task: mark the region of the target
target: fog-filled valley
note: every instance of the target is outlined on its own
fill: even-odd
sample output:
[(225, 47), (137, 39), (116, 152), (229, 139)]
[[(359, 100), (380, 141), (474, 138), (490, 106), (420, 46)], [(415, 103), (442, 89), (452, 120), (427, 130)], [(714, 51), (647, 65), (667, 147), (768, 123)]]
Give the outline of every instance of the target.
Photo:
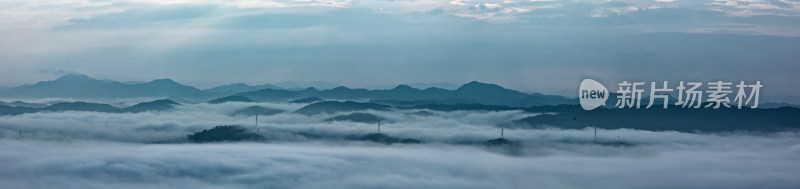
[[(4, 116), (0, 120), (0, 157), (6, 164), (0, 165), (0, 183), (11, 188), (142, 188), (442, 188), (525, 188), (533, 186), (544, 188), (616, 188), (620, 186), (655, 188), (790, 188), (799, 184), (800, 164), (800, 133), (790, 127), (776, 131), (738, 130), (707, 132), (683, 132), (629, 128), (607, 129), (590, 126), (569, 128), (550, 125), (532, 127), (518, 121), (544, 115), (560, 115), (557, 107), (520, 109), (491, 106), (423, 106), (433, 108), (417, 108), (359, 101), (334, 100), (304, 103), (276, 102), (169, 103), (169, 109), (132, 111), (53, 110), (45, 107), (40, 111)], [(215, 126), (233, 125), (253, 137), (239, 140), (228, 135), (214, 135)], [(210, 141), (190, 140), (190, 135), (200, 136), (204, 130), (221, 139)], [(120, 109), (133, 106), (144, 99), (120, 100), (114, 107)]]

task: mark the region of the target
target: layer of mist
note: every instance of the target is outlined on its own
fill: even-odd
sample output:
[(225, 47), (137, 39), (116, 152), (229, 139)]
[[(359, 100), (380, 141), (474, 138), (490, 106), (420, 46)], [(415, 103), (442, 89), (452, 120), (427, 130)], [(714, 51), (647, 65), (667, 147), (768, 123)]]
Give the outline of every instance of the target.
[[(442, 111), (410, 109), (384, 111), (368, 110), (356, 112), (375, 115), (392, 122), (382, 122), (380, 132), (392, 137), (417, 139), (424, 142), (417, 144), (386, 144), (367, 141), (347, 140), (347, 136), (359, 136), (377, 132), (379, 124), (326, 120), (332, 117), (351, 114), (355, 112), (342, 112), (307, 115), (291, 113), (307, 104), (289, 103), (256, 103), (230, 102), (221, 104), (184, 104), (171, 111), (133, 113), (108, 113), (75, 111), (31, 113), (0, 117), (0, 161), (0, 182), (6, 188), (430, 188), (774, 188), (795, 188), (800, 182), (800, 133), (795, 131), (695, 133), (625, 129), (597, 129), (597, 139), (591, 126), (581, 129), (502, 129), (502, 138), (515, 142), (512, 148), (483, 145), (485, 141), (501, 137), (500, 124), (538, 114), (518, 110), (502, 111)], [(265, 137), (265, 141), (251, 142), (192, 143), (186, 139), (187, 135), (217, 125), (238, 125)], [(259, 116), (256, 127), (255, 116), (230, 114), (251, 105), (284, 111), (276, 114)]]

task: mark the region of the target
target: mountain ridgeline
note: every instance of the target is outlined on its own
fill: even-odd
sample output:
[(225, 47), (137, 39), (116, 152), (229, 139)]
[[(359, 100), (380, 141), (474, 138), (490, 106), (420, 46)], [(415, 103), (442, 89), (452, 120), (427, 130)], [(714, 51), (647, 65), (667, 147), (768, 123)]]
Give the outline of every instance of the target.
[(232, 96), (228, 96), (220, 98), (215, 99), (208, 102), (208, 103), (213, 104), (219, 104), (229, 102), (255, 102), (255, 101), (249, 98), (241, 96), (234, 95)]
[(337, 121), (346, 121), (364, 123), (368, 123), (372, 124), (382, 122), (389, 122), (391, 121), (387, 119), (373, 114), (356, 112), (357, 113), (353, 113), (345, 115), (341, 115), (326, 119), (325, 121), (330, 121), (328, 122)]
[(382, 90), (353, 89), (342, 86), (326, 90), (321, 90), (311, 87), (303, 89), (285, 89), (269, 84), (252, 86), (240, 83), (220, 86), (209, 89), (203, 90), (181, 84), (169, 79), (159, 79), (151, 81), (132, 84), (108, 80), (99, 80), (83, 75), (69, 74), (52, 81), (44, 81), (33, 84), (10, 88), (0, 91), (0, 98), (68, 98), (89, 100), (94, 99), (143, 98), (156, 98), (185, 99), (196, 102), (223, 103), (228, 102), (279, 102), (310, 103), (320, 101), (324, 99), (345, 100), (386, 100), (409, 101), (427, 101), (431, 103), (448, 104), (464, 104), (475, 103), (521, 107), (567, 104), (576, 104), (578, 100), (555, 95), (547, 95), (536, 93), (530, 94), (504, 88), (498, 85), (476, 82), (470, 82), (454, 90), (450, 90), (432, 87), (425, 89), (419, 89), (404, 85), (399, 85), (392, 89)]
[(3, 97), (22, 98), (49, 98), (53, 97), (58, 98), (119, 98), (152, 97), (183, 96), (190, 97), (200, 97), (209, 95), (196, 88), (188, 86), (182, 85), (170, 79), (159, 79), (144, 83), (132, 84), (127, 84), (115, 81), (93, 79), (85, 75), (79, 75), (69, 74), (52, 81), (44, 81), (31, 85), (25, 85), (18, 87), (10, 88), (0, 93)]
[[(50, 97), (68, 98), (73, 97), (94, 97), (109, 98), (167, 96), (166, 99), (145, 102), (126, 107), (118, 107), (107, 104), (87, 102), (55, 102), (51, 104), (28, 103), (22, 101), (0, 102), (0, 115), (16, 115), (43, 112), (85, 111), (111, 113), (129, 113), (169, 111), (187, 103), (206, 102), (210, 104), (232, 103), (224, 106), (242, 106), (224, 113), (233, 117), (267, 116), (285, 113), (295, 113), (313, 117), (318, 115), (327, 116), (326, 122), (356, 122), (373, 124), (381, 122), (389, 124), (404, 120), (390, 120), (380, 116), (395, 111), (402, 111), (411, 116), (434, 116), (456, 111), (475, 111), (479, 112), (502, 111), (517, 111), (521, 113), (541, 114), (496, 125), (500, 127), (533, 128), (554, 127), (576, 129), (595, 127), (610, 129), (626, 128), (657, 131), (670, 130), (685, 132), (710, 132), (744, 130), (753, 131), (775, 131), (800, 129), (800, 108), (785, 106), (775, 108), (741, 109), (688, 109), (679, 107), (644, 109), (614, 109), (612, 103), (592, 111), (585, 111), (577, 104), (577, 100), (555, 95), (530, 94), (504, 88), (498, 85), (475, 82), (471, 82), (453, 90), (436, 88), (418, 89), (405, 85), (400, 85), (392, 89), (382, 90), (354, 89), (338, 87), (327, 90), (319, 90), (311, 87), (303, 89), (287, 90), (265, 85), (255, 86), (236, 84), (214, 89), (202, 90), (180, 84), (168, 79), (155, 80), (150, 82), (134, 84), (92, 79), (84, 75), (67, 75), (56, 80), (7, 89), (1, 92), (3, 99), (23, 96), (35, 98)], [(296, 109), (289, 109), (263, 104), (255, 104), (259, 102), (275, 102), (293, 106), (303, 106)], [(246, 92), (237, 91), (255, 89), (251, 87), (264, 88)], [(674, 104), (674, 98), (668, 98), (669, 104)], [(609, 98), (614, 99), (616, 94), (610, 93)], [(655, 100), (654, 104), (664, 103)]]
[(174, 109), (177, 106), (182, 105), (171, 100), (164, 99), (147, 102), (139, 103), (129, 107), (123, 108), (118, 108), (107, 104), (84, 102), (63, 102), (54, 104), (41, 108), (35, 108), (20, 106), (13, 106), (0, 105), (0, 115), (18, 115), (26, 113), (47, 112), (79, 111), (112, 113), (135, 113), (153, 111), (166, 111)]
[(307, 115), (311, 115), (323, 113), (332, 113), (344, 111), (360, 111), (367, 110), (388, 111), (391, 107), (391, 106), (373, 103), (362, 103), (350, 101), (341, 102), (337, 101), (325, 101), (311, 104), (303, 107), (294, 112), (297, 113)]
[(561, 96), (551, 95), (545, 95), (537, 93), (529, 94), (504, 88), (498, 85), (482, 83), (473, 81), (462, 86), (454, 90), (449, 90), (437, 88), (418, 89), (405, 85), (400, 85), (392, 89), (383, 90), (352, 89), (345, 87), (338, 87), (333, 89), (320, 91), (314, 88), (309, 88), (302, 90), (292, 91), (276, 89), (264, 89), (256, 91), (235, 94), (238, 96), (246, 97), (257, 101), (274, 102), (283, 102), (296, 99), (316, 97), (324, 99), (331, 99), (354, 100), (358, 99), (379, 100), (412, 101), (427, 101), (431, 103), (456, 104), (474, 103), (520, 107), (567, 104), (576, 104), (577, 100)]
[(198, 143), (213, 142), (238, 141), (258, 141), (263, 140), (266, 138), (256, 133), (252, 133), (245, 128), (241, 126), (235, 125), (221, 125), (213, 128), (200, 131), (187, 135), (187, 139), (192, 142)]

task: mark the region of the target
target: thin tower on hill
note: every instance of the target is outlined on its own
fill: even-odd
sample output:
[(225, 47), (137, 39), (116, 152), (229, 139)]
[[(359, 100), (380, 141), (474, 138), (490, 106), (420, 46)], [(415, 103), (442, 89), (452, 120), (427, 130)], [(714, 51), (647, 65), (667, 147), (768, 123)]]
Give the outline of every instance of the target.
[(255, 117), (255, 126), (257, 130), (257, 134), (260, 134), (260, 128), (258, 126), (258, 114), (256, 114)]

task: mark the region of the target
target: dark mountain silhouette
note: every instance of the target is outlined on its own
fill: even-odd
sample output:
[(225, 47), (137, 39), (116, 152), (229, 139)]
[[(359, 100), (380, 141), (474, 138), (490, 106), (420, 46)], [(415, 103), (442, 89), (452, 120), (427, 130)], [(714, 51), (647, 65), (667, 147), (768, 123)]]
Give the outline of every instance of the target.
[(299, 99), (291, 101), (289, 102), (291, 103), (312, 103), (314, 102), (323, 101), (323, 100), (317, 97), (309, 97), (305, 98)]
[(375, 103), (389, 105), (397, 107), (412, 107), (421, 105), (436, 104), (450, 105), (461, 104), (477, 104), (477, 101), (473, 100), (455, 99), (440, 99), (438, 100), (371, 100), (368, 102)]
[(234, 83), (236, 84), (232, 84), (219, 86), (209, 89), (203, 90), (205, 91), (215, 93), (232, 94), (245, 92), (254, 91), (262, 89), (283, 89), (283, 88), (276, 86), (268, 84), (260, 85), (253, 86), (242, 83)]
[(493, 139), (485, 141), (484, 144), (488, 146), (495, 146), (508, 144), (512, 143), (511, 141), (503, 138), (495, 138), (497, 139)]
[(265, 102), (283, 102), (295, 99), (304, 98), (315, 96), (319, 94), (318, 90), (314, 88), (306, 88), (308, 89), (293, 91), (289, 90), (273, 89), (264, 89), (243, 93), (239, 93), (235, 95), (244, 96), (254, 100)]
[(412, 109), (426, 109), (440, 111), (458, 111), (462, 110), (477, 111), (496, 111), (517, 110), (521, 110), (522, 108), (511, 107), (507, 106), (494, 105), (476, 104), (456, 104), (452, 105), (446, 104), (427, 104), (423, 105), (418, 105), (409, 108)]
[(557, 105), (553, 106), (549, 105), (541, 106), (534, 106), (522, 109), (526, 111), (534, 113), (547, 113), (560, 112), (579, 111), (583, 111), (583, 110), (580, 105), (567, 105), (563, 104), (561, 105)]
[[(409, 86), (413, 88), (422, 89), (432, 88), (432, 87), (444, 89), (455, 89), (461, 86), (462, 85), (457, 85), (455, 84), (442, 82), (436, 83), (425, 83), (414, 82), (410, 83), (401, 83), (401, 85), (405, 85)], [(365, 88), (370, 89), (382, 89), (393, 88), (397, 86), (389, 85), (373, 85)]]
[(65, 111), (83, 111), (106, 112), (120, 112), (120, 109), (107, 104), (92, 103), (84, 102), (62, 102), (64, 103), (59, 103), (51, 105), (42, 110), (49, 111), (54, 111), (58, 112)]
[(232, 116), (242, 115), (249, 116), (262, 115), (262, 116), (278, 114), (279, 113), (284, 112), (284, 110), (282, 110), (270, 108), (259, 106), (252, 106), (244, 108), (235, 111), (230, 114)]
[(520, 155), (522, 151), (522, 144), (516, 141), (509, 140), (504, 138), (498, 138), (494, 139), (488, 140), (482, 143), (483, 145), (492, 149), (501, 150), (512, 155)]
[[(168, 98), (181, 103), (193, 103), (207, 101), (211, 99), (234, 95), (246, 97), (254, 101), (267, 102), (283, 102), (308, 98), (307, 101), (295, 101), (299, 103), (310, 103), (316, 97), (323, 99), (336, 99), (340, 100), (363, 99), (378, 103), (401, 107), (408, 107), (427, 104), (475, 104), (500, 105), (514, 107), (524, 107), (569, 104), (578, 104), (577, 99), (561, 96), (536, 93), (529, 94), (504, 88), (498, 85), (473, 81), (463, 85), (454, 90), (450, 90), (432, 87), (422, 90), (406, 85), (399, 85), (391, 89), (382, 90), (353, 89), (345, 87), (338, 87), (327, 90), (319, 90), (315, 88), (295, 89), (285, 89), (269, 84), (253, 86), (241, 83), (225, 85), (203, 90), (181, 84), (169, 79), (159, 79), (148, 82), (119, 82), (111, 80), (98, 80), (85, 75), (69, 74), (52, 81), (44, 81), (32, 84), (0, 90), (0, 97), (11, 98), (44, 98), (59, 97), (81, 99), (103, 98), (107, 99), (147, 97)], [(781, 103), (762, 103), (762, 108), (774, 108), (787, 106), (800, 107), (800, 105)], [(43, 108), (42, 104), (0, 103), (0, 105), (12, 106), (23, 106), (35, 108)], [(616, 100), (617, 93), (609, 93), (609, 99), (606, 103), (607, 107), (614, 107)], [(641, 100), (642, 106), (647, 106), (649, 99), (646, 93)], [(675, 94), (670, 93), (669, 104), (674, 104), (676, 100)], [(660, 105), (664, 102), (659, 100), (654, 103)]]
[(390, 106), (372, 103), (362, 103), (350, 101), (341, 102), (337, 101), (323, 101), (307, 105), (294, 112), (306, 115), (310, 115), (322, 113), (333, 113), (343, 111), (360, 111), (372, 109), (373, 110), (385, 111), (389, 110)]
[(323, 81), (303, 82), (297, 83), (299, 82), (293, 82), (289, 81), (287, 82), (274, 83), (276, 84), (274, 85), (284, 88), (288, 90), (302, 90), (311, 87), (311, 88), (322, 89), (331, 89), (341, 85), (333, 83)]
[(582, 108), (578, 105), (563, 104), (559, 105), (555, 105), (533, 106), (525, 108), (519, 107), (515, 107), (496, 105), (489, 105), (483, 104), (474, 103), (470, 104), (425, 104), (407, 107), (396, 107), (402, 109), (424, 109), (449, 112), (450, 111), (499, 111), (518, 110), (522, 110), (527, 112), (536, 113), (543, 113), (558, 112), (573, 111), (582, 110)]
[(38, 108), (43, 108), (49, 106), (45, 104), (34, 103), (30, 103), (21, 101), (17, 101), (11, 102), (9, 103), (0, 101), (0, 105), (2, 105), (14, 107), (19, 107)]
[(18, 115), (26, 113), (32, 113), (40, 111), (40, 109), (33, 108), (27, 107), (13, 107), (4, 105), (0, 105), (0, 115)]
[(534, 93), (524, 98), (517, 101), (513, 101), (512, 104), (517, 104), (518, 107), (541, 106), (548, 105), (573, 104), (579, 104), (578, 99), (574, 99), (568, 98), (562, 96), (554, 95), (546, 95), (538, 93)]
[(229, 102), (255, 102), (255, 101), (249, 98), (243, 96), (233, 95), (234, 96), (229, 96), (216, 99), (210, 101), (207, 103), (213, 104), (217, 104)]
[(138, 84), (130, 85), (130, 92), (139, 96), (148, 96), (152, 97), (155, 96), (159, 97), (176, 96), (185, 96), (190, 97), (197, 96), (203, 94), (203, 92), (196, 88), (180, 84), (170, 79), (158, 79), (150, 82)]
[(145, 102), (134, 105), (133, 106), (122, 109), (121, 111), (126, 112), (133, 112), (135, 113), (149, 111), (165, 111), (173, 109), (175, 106), (182, 105), (178, 103), (171, 100), (165, 99), (161, 99), (163, 100), (157, 100), (149, 102)]
[(198, 102), (187, 99), (176, 96), (171, 96), (166, 98), (166, 99), (171, 100), (178, 103), (183, 104), (195, 104)]
[(52, 81), (44, 81), (31, 85), (25, 85), (18, 87), (11, 88), (3, 92), (3, 95), (7, 97), (23, 97), (34, 98), (57, 97), (91, 97), (114, 96), (121, 91), (127, 91), (127, 85), (117, 82), (109, 82), (97, 80), (84, 75), (69, 74)]
[[(325, 97), (323, 98), (344, 99), (349, 99), (347, 100), (354, 99), (366, 98), (371, 95), (372, 95), (372, 91), (371, 90), (363, 89), (352, 89), (342, 86), (328, 90), (320, 91), (320, 96)], [(380, 92), (385, 91), (383, 90), (377, 90), (380, 94)]]
[(0, 115), (17, 115), (25, 113), (32, 113), (44, 111), (51, 112), (74, 111), (104, 112), (107, 113), (121, 113), (130, 112), (135, 113), (149, 111), (165, 111), (173, 109), (176, 106), (180, 104), (170, 100), (165, 99), (161, 100), (140, 103), (126, 108), (118, 108), (107, 104), (83, 102), (67, 102), (57, 103), (43, 108), (13, 107), (0, 105)]
[(460, 103), (475, 103), (510, 106), (517, 107), (525, 107), (537, 105), (576, 104), (577, 100), (560, 96), (536, 94), (530, 95), (518, 91), (507, 89), (497, 85), (477, 82), (473, 81), (462, 86), (455, 90), (449, 90), (437, 88), (430, 88), (422, 90), (411, 87), (407, 85), (399, 85), (393, 89), (383, 90), (352, 89), (345, 87), (338, 87), (328, 90), (319, 91), (313, 88), (297, 91), (290, 91), (274, 89), (267, 89), (237, 94), (253, 99), (261, 101), (285, 101), (289, 99), (295, 99), (313, 97), (317, 97), (327, 99), (338, 99), (342, 100), (361, 99), (367, 99), (386, 102), (384, 103), (412, 103), (406, 105), (421, 105), (419, 104), (412, 104), (416, 102), (430, 101), (422, 104), (437, 103), (447, 103), (451, 104)]
[(455, 97), (465, 99), (472, 99), (477, 100), (482, 103), (491, 104), (501, 104), (508, 103), (508, 99), (522, 99), (527, 97), (528, 95), (524, 93), (517, 91), (506, 89), (498, 85), (492, 84), (488, 84), (474, 81), (464, 85), (453, 91)]
[(786, 107), (770, 109), (704, 109), (685, 109), (678, 106), (674, 106), (667, 109), (658, 108), (644, 109), (612, 109), (600, 108), (590, 111), (585, 111), (579, 108), (564, 108), (556, 114), (547, 114), (529, 117), (515, 121), (514, 124), (503, 125), (509, 127), (538, 128), (543, 127), (556, 127), (574, 129), (582, 129), (588, 127), (595, 127), (609, 129), (629, 128), (634, 129), (657, 131), (664, 131), (669, 130), (685, 132), (711, 132), (744, 130), (749, 131), (774, 131), (800, 129), (800, 108)]
[(800, 108), (800, 105), (793, 104), (787, 103), (762, 103), (764, 104), (759, 104), (758, 108), (767, 109), (775, 108), (788, 107)]
[(388, 100), (385, 102), (422, 101), (431, 101), (423, 104), (439, 103), (450, 104), (457, 104), (476, 103), (517, 107), (524, 107), (544, 105), (575, 104), (577, 100), (555, 95), (529, 94), (504, 88), (498, 85), (476, 82), (470, 82), (454, 90), (449, 90), (438, 88), (428, 88), (423, 90), (404, 85), (398, 85), (392, 89), (382, 90), (353, 89), (345, 87), (338, 87), (321, 91), (314, 88), (295, 90), (282, 89), (273, 85), (264, 85), (252, 86), (240, 83), (221, 86), (205, 90), (200, 90), (190, 86), (183, 85), (169, 79), (159, 79), (148, 82), (125, 83), (109, 80), (98, 80), (85, 75), (69, 74), (52, 81), (44, 81), (29, 85), (25, 85), (8, 89), (0, 92), (0, 97), (21, 98), (38, 98), (59, 97), (74, 98), (78, 99), (156, 97), (162, 98), (171, 97), (178, 97), (197, 102), (232, 95), (245, 97), (255, 101), (266, 102), (284, 102), (292, 100), (314, 97), (325, 99), (352, 100), (350, 99)]
[(187, 135), (187, 139), (192, 142), (198, 143), (211, 142), (234, 141), (260, 141), (265, 139), (264, 137), (255, 133), (249, 132), (243, 127), (236, 125), (225, 125), (221, 126), (217, 126), (211, 129), (207, 129), (202, 131)]
[(412, 113), (411, 114), (411, 115), (424, 116), (434, 116), (438, 114), (428, 111), (417, 111)]
[[(437, 104), (425, 104), (409, 106), (400, 106), (388, 105), (385, 107), (392, 107), (400, 109), (407, 109), (411, 110), (416, 109), (423, 109), (448, 112), (453, 111), (497, 111), (520, 110), (535, 113), (552, 112), (571, 111), (582, 110), (579, 105), (567, 105), (565, 104), (553, 106), (549, 105), (541, 106), (534, 106), (525, 108), (496, 105), (490, 105), (474, 103), (470, 104)], [(435, 115), (433, 112), (423, 111), (417, 115)], [(371, 103), (371, 102), (381, 102), (379, 101), (370, 101), (370, 103), (373, 104), (381, 104), (383, 103)], [(409, 101), (409, 104), (417, 104), (417, 102)], [(422, 102), (428, 102), (427, 100)]]
[(329, 118), (324, 121), (347, 121), (363, 123), (368, 123), (389, 122), (389, 120), (379, 116), (367, 113), (363, 113), (358, 112), (345, 115), (341, 115)]
[(0, 94), (5, 97), (38, 98), (58, 97), (81, 98), (119, 98), (142, 97), (163, 97), (172, 96), (195, 97), (210, 96), (196, 88), (179, 84), (169, 79), (160, 79), (149, 82), (131, 85), (109, 80), (99, 80), (83, 75), (69, 74), (52, 81), (44, 81), (31, 85), (25, 85), (8, 89)]
[(417, 139), (405, 138), (399, 138), (390, 136), (380, 133), (370, 133), (372, 134), (368, 134), (360, 136), (351, 136), (346, 138), (350, 140), (363, 141), (369, 141), (379, 143), (387, 144), (401, 143), (412, 144), (416, 144), (423, 143), (423, 141)]

